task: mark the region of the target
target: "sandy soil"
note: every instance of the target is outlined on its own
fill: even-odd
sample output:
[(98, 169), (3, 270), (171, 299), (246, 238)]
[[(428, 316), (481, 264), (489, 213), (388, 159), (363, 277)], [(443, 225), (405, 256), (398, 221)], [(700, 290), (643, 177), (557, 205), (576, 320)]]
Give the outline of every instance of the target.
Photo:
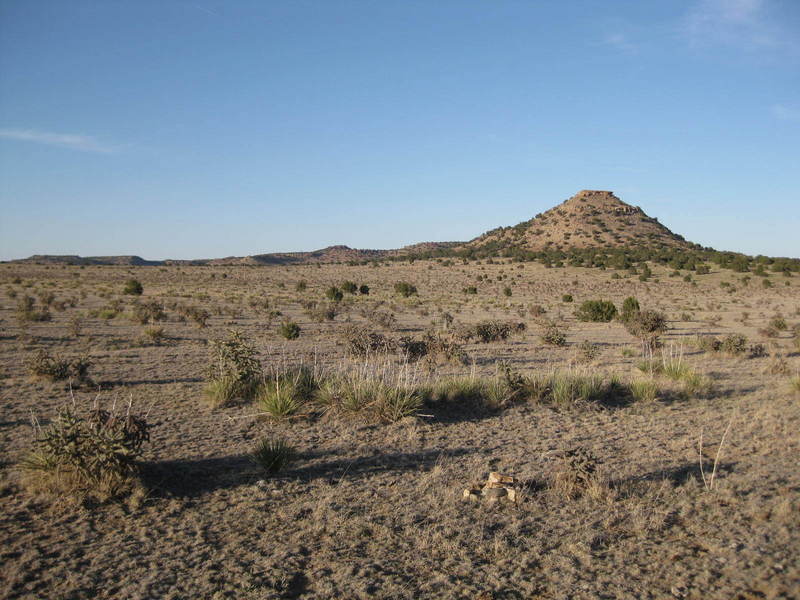
[[(653, 266), (655, 282), (582, 268), (547, 269), (535, 264), (421, 262), (377, 266), (209, 267), (73, 267), (0, 265), (0, 538), (0, 596), (21, 598), (800, 598), (800, 398), (788, 385), (800, 368), (790, 329), (800, 318), (799, 279), (772, 275), (773, 288), (763, 289), (757, 276), (744, 287), (740, 275), (725, 271), (697, 277), (696, 287)], [(457, 374), (494, 375), (501, 362), (526, 375), (568, 368), (581, 341), (599, 344), (600, 354), (585, 370), (627, 378), (638, 378), (639, 347), (619, 323), (580, 323), (572, 315), (580, 301), (602, 297), (620, 303), (631, 294), (645, 307), (665, 311), (672, 328), (663, 341), (713, 384), (711, 393), (682, 395), (676, 382), (659, 378), (660, 400), (618, 407), (560, 411), (527, 402), (497, 413), (422, 410), (423, 415), (387, 425), (329, 414), (273, 422), (259, 417), (252, 403), (211, 410), (202, 394), (209, 351), (205, 341), (237, 328), (255, 343), (264, 366), (303, 361), (337, 369), (349, 364), (338, 337), (347, 322), (366, 323), (361, 309), (375, 307), (397, 316), (390, 335), (418, 336), (447, 310), (461, 324), (493, 317), (526, 322), (528, 330), (502, 343), (467, 344), (468, 365), (444, 364), (431, 372), (414, 367), (420, 381)], [(42, 347), (59, 356), (90, 355), (94, 384), (74, 390), (77, 405), (131, 401), (148, 412), (152, 430), (140, 470), (148, 494), (100, 505), (31, 494), (22, 486), (17, 464), (32, 444), (31, 412), (46, 423), (70, 397), (65, 383), (31, 379), (24, 362)], [(134, 276), (144, 284), (144, 298), (202, 306), (213, 312), (206, 330), (180, 320), (170, 309), (162, 346), (141, 342), (142, 326), (121, 315), (109, 320), (86, 315), (119, 298), (127, 311), (132, 297), (121, 294), (124, 281)], [(604, 488), (572, 500), (546, 486), (560, 451), (578, 446), (590, 449), (600, 460)], [(516, 505), (463, 502), (462, 489), (496, 469), (524, 480), (523, 499)], [(267, 477), (247, 458), (257, 440), (270, 433), (289, 437), (301, 453), (296, 464), (276, 477)], [(773, 355), (751, 358), (702, 353), (691, 342), (696, 334), (742, 333), (769, 346)], [(326, 287), (347, 280), (370, 285), (369, 296), (348, 296), (335, 321), (316, 323), (303, 311), (302, 300), (322, 300)], [(76, 305), (52, 310), (53, 320), (21, 327), (14, 315), (19, 297), (51, 293)], [(530, 308), (536, 304), (567, 325), (567, 347), (544, 346)], [(704, 485), (698, 466), (700, 435), (713, 458), (729, 425), (713, 490)], [(299, 340), (283, 341), (276, 328), (283, 317), (293, 318), (303, 330)], [(768, 340), (758, 333), (778, 313), (791, 325)], [(395, 281), (412, 281), (420, 295), (402, 300), (392, 292)], [(76, 314), (84, 317), (79, 337), (72, 336), (69, 323)], [(461, 293), (470, 284), (478, 287), (476, 296)], [(560, 300), (566, 292), (575, 296), (572, 305)], [(305, 291), (294, 291), (299, 280), (309, 283)]]

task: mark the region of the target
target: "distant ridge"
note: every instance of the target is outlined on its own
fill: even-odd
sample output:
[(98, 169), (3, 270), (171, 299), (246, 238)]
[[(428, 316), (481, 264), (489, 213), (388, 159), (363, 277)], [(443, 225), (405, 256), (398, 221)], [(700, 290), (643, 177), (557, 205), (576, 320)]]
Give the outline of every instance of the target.
[(180, 265), (245, 265), (298, 264), (360, 262), (364, 261), (413, 255), (425, 252), (443, 251), (463, 245), (463, 242), (424, 242), (390, 250), (355, 249), (344, 245), (336, 245), (309, 252), (269, 253), (238, 257), (231, 257), (207, 259), (170, 259), (158, 261), (150, 261), (134, 255), (83, 257), (76, 255), (34, 255), (27, 258), (8, 261), (14, 263), (77, 265), (155, 266)]
[(344, 245), (336, 245), (309, 252), (264, 253), (247, 256), (188, 260), (171, 259), (152, 262), (135, 255), (82, 257), (75, 255), (38, 255), (8, 262), (52, 264), (145, 266), (174, 265), (273, 265), (358, 262), (399, 259), (406, 257), (483, 256), (523, 256), (538, 253), (580, 251), (593, 248), (619, 250), (645, 249), (658, 251), (693, 250), (716, 251), (689, 242), (660, 223), (656, 218), (648, 216), (640, 207), (627, 204), (610, 191), (598, 190), (581, 190), (575, 195), (552, 208), (514, 226), (500, 227), (490, 230), (468, 242), (425, 242), (390, 250), (357, 249)]

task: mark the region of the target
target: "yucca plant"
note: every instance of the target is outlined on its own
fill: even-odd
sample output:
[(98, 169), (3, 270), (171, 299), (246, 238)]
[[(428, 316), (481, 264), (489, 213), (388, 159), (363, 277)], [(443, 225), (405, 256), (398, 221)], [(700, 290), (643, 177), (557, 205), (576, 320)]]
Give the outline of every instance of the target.
[(277, 418), (281, 418), (293, 415), (297, 413), (303, 405), (303, 399), (298, 389), (298, 386), (290, 380), (286, 381), (277, 381), (265, 383), (260, 386), (256, 394), (255, 401), (263, 410), (271, 416)]
[(252, 461), (266, 472), (270, 474), (276, 474), (284, 469), (296, 459), (297, 454), (295, 448), (281, 438), (263, 438), (256, 446), (250, 457)]

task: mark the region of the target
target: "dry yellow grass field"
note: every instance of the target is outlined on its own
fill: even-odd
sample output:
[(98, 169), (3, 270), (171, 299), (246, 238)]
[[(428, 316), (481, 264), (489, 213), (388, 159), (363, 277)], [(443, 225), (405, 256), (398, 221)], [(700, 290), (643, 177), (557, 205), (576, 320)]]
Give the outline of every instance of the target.
[[(0, 265), (0, 537), (0, 596), (10, 598), (781, 598), (800, 596), (800, 393), (797, 388), (800, 358), (792, 327), (800, 321), (799, 278), (771, 274), (771, 289), (726, 270), (694, 277), (695, 285), (657, 265), (649, 282), (615, 271), (495, 261), (417, 260), (413, 264), (166, 267)], [(510, 374), (533, 378), (555, 373), (601, 378), (623, 389), (649, 385), (656, 397), (558, 406), (521, 395), (497, 405), (423, 402), (412, 414), (391, 422), (366, 411), (323, 410), (310, 404), (287, 418), (270, 418), (256, 402), (236, 400), (214, 409), (204, 394), (212, 340), (226, 338), (235, 329), (251, 342), (266, 373), (303, 364), (321, 373), (387, 372), (415, 390), (457, 377), (503, 383)], [(31, 485), (20, 465), (35, 443), (32, 415), (45, 427), (66, 404), (79, 411), (130, 404), (151, 424), (133, 492), (109, 500), (51, 493)], [(464, 361), (410, 361), (396, 353), (350, 358), (341, 340), (346, 327), (359, 324), (390, 339), (420, 339), (428, 329), (448, 333), (487, 319), (525, 323), (525, 329), (497, 342), (462, 341)], [(619, 309), (627, 296), (666, 315), (670, 325), (652, 359), (677, 364), (692, 377), (641, 371), (641, 347), (620, 322), (581, 322), (573, 314), (583, 300), (610, 299)], [(70, 383), (31, 377), (29, 362), (41, 349), (58, 358), (88, 357), (90, 381)], [(590, 486), (572, 495), (552, 483), (566, 453), (579, 447), (595, 456), (598, 465)], [(465, 502), (461, 492), (492, 471), (514, 475), (520, 482), (517, 503)], [(297, 451), (296, 460), (277, 474), (268, 474), (248, 458), (263, 437), (286, 439)], [(325, 303), (325, 290), (348, 280), (369, 286), (369, 294), (344, 294), (333, 320), (312, 320), (307, 302)], [(763, 343), (763, 353), (731, 355), (699, 349), (696, 336), (746, 335), (748, 347)], [(142, 325), (129, 318), (135, 301), (163, 303), (167, 320)], [(16, 314), (26, 295), (53, 317), (48, 321), (23, 321)], [(567, 339), (564, 346), (547, 345), (539, 338), (548, 320), (559, 324)], [(210, 312), (205, 329), (181, 316), (189, 305)], [(299, 338), (287, 341), (277, 330), (288, 319), (300, 326)], [(123, 295), (125, 282), (133, 277), (143, 283), (143, 296)], [(419, 293), (404, 299), (393, 290), (400, 280), (415, 285)], [(788, 326), (768, 329), (776, 317)]]

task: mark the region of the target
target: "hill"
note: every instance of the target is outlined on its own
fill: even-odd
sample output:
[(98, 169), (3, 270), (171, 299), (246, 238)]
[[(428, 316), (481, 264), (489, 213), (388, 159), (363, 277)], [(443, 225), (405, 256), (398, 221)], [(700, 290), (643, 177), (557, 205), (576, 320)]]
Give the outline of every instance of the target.
[(584, 190), (551, 209), (515, 226), (498, 228), (487, 232), (464, 245), (464, 248), (500, 250), (510, 248), (532, 251), (553, 250), (565, 250), (569, 248), (613, 247), (691, 248), (695, 246), (659, 223), (657, 219), (649, 216), (640, 208), (625, 203), (609, 191)]

